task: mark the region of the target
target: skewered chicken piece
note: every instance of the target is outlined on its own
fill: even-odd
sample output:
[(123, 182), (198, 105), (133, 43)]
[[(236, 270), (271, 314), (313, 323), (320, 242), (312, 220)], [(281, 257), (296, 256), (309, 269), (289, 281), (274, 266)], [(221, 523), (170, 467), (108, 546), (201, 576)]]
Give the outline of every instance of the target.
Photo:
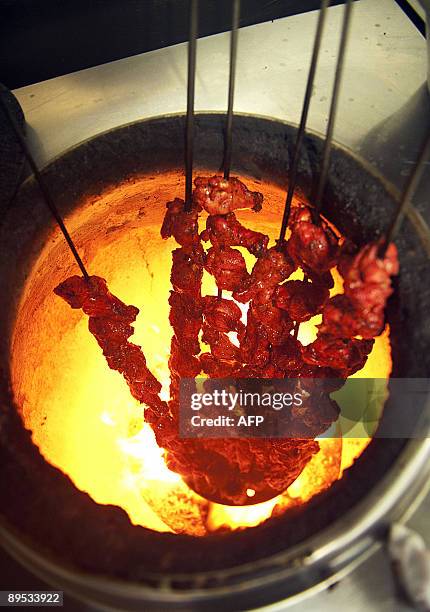
[[(287, 245), (287, 249), (289, 254), (298, 266), (302, 267), (305, 273), (310, 270), (318, 274), (320, 274), (328, 271), (336, 265), (339, 251), (338, 240), (332, 230), (322, 221), (320, 225), (316, 225), (311, 221), (300, 220), (291, 226), (292, 233)], [(305, 216), (304, 212), (301, 217)]]
[(91, 276), (88, 281), (78, 276), (72, 276), (55, 288), (54, 292), (61, 297), (74, 309), (82, 309), (89, 317), (89, 330), (93, 334), (102, 350), (110, 368), (123, 374), (133, 396), (139, 401), (157, 409), (165, 408), (158, 396), (162, 386), (146, 366), (146, 359), (140, 347), (127, 340), (135, 332), (131, 325), (135, 320), (139, 311), (136, 307), (126, 305), (110, 293), (105, 280), (97, 276)]
[(238, 332), (240, 331), (245, 327), (241, 321), (242, 314), (240, 308), (234, 301), (216, 297), (217, 296), (206, 296), (202, 298), (203, 308), (203, 312), (206, 322), (215, 329), (222, 332), (226, 332), (233, 331)]
[(200, 345), (198, 337), (201, 329), (203, 318), (203, 309), (201, 301), (195, 298), (194, 294), (189, 294), (184, 292), (180, 293), (175, 291), (171, 291), (169, 301), (171, 307), (169, 316), (169, 320), (176, 336), (183, 350), (192, 355), (196, 355), (200, 353)]
[(182, 246), (191, 249), (200, 245), (200, 239), (198, 233), (198, 221), (199, 207), (193, 206), (191, 210), (185, 210), (185, 204), (183, 200), (179, 198), (175, 198), (174, 200), (166, 204), (167, 211), (165, 215), (160, 234), (164, 240), (173, 236), (178, 244)]
[(344, 338), (349, 338), (359, 336), (365, 339), (371, 339), (377, 336), (382, 332), (384, 325), (384, 309), (370, 310), (365, 317), (362, 312), (356, 308), (347, 296), (343, 294), (334, 296), (326, 304), (323, 311), (323, 318), (322, 323), (319, 327), (320, 333), (325, 334), (331, 334), (337, 337)]
[(324, 334), (318, 334), (317, 340), (303, 348), (302, 354), (305, 362), (314, 365), (332, 368), (341, 372), (341, 378), (346, 378), (364, 367), (368, 355), (372, 349), (374, 340), (362, 340), (351, 338), (339, 338), (332, 335)]
[(242, 246), (248, 249), (250, 253), (257, 257), (261, 256), (267, 248), (269, 237), (259, 232), (256, 232), (245, 227), (237, 220), (234, 213), (230, 213), (225, 215), (212, 215), (208, 217), (206, 224), (206, 228), (202, 233), (200, 238), (204, 241), (210, 241), (214, 247), (219, 248), (230, 246)]
[(292, 281), (288, 281), (277, 288), (276, 292), (275, 305), (287, 311), (292, 320), (299, 322), (303, 322), (308, 320), (320, 312), (323, 306), (329, 297), (329, 291), (326, 286), (317, 282), (311, 282), (296, 280)]
[(323, 321), (319, 331), (324, 334), (330, 333), (343, 338), (350, 338), (358, 335), (366, 339), (374, 338), (382, 332), (384, 327), (384, 311), (388, 297), (392, 294), (391, 277), (398, 273), (399, 268), (395, 244), (390, 244), (383, 259), (379, 258), (378, 254), (379, 242), (364, 246), (355, 256), (351, 255), (341, 260), (339, 268), (344, 278), (344, 290), (345, 294), (336, 296), (327, 303), (323, 311)]
[(235, 376), (242, 366), (240, 362), (215, 358), (213, 354), (209, 352), (203, 352), (200, 356), (201, 370), (211, 378), (229, 378)]
[(267, 338), (272, 346), (277, 346), (283, 344), (289, 337), (294, 325), (294, 322), (286, 311), (279, 308), (270, 302), (262, 304), (252, 302), (247, 316), (253, 316), (261, 327), (264, 329)]
[(205, 321), (203, 324), (203, 330), (202, 341), (209, 345), (213, 356), (218, 359), (224, 360), (237, 361), (239, 356), (239, 349), (230, 340), (226, 333), (219, 331), (210, 325)]
[(206, 270), (215, 277), (216, 283), (219, 289), (233, 291), (242, 285), (249, 276), (246, 268), (246, 264), (242, 255), (238, 250), (227, 247), (220, 249), (216, 249), (213, 247), (208, 250), (205, 265)]
[(171, 385), (171, 395), (174, 400), (178, 399), (176, 394), (179, 390), (180, 378), (194, 378), (201, 372), (201, 366), (199, 358), (189, 351), (187, 351), (181, 343), (179, 338), (175, 335), (173, 335), (171, 343), (171, 351), (169, 359), (169, 366), (171, 377), (176, 383)]
[(397, 275), (399, 271), (399, 267), (396, 248), (394, 244), (390, 244), (383, 258), (379, 258), (378, 254), (379, 242), (366, 245), (345, 265), (341, 266), (341, 272), (344, 279), (344, 293), (351, 300), (352, 304), (362, 312), (363, 316), (374, 310), (384, 309), (388, 297), (392, 294), (391, 277)]
[(240, 302), (245, 303), (253, 298), (256, 302), (265, 303), (271, 299), (275, 288), (279, 283), (287, 279), (297, 267), (287, 253), (283, 251), (279, 251), (276, 247), (272, 247), (265, 252), (256, 262), (250, 276), (244, 278), (241, 286), (237, 288), (233, 295), (234, 299)]
[(255, 211), (261, 210), (262, 206), (263, 197), (262, 193), (249, 191), (242, 181), (236, 178), (225, 179), (220, 176), (215, 176), (211, 177), (197, 177), (194, 182), (195, 186), (193, 196), (193, 200), (195, 204), (203, 208), (211, 215), (225, 215), (237, 209), (251, 209)]
[(248, 313), (247, 325), (245, 329), (239, 336), (241, 356), (242, 363), (255, 367), (260, 368), (264, 366), (269, 362), (270, 354), (270, 342), (268, 338), (267, 332), (257, 319), (251, 309)]
[(200, 245), (200, 248), (196, 248), (192, 253), (188, 253), (184, 247), (172, 251), (172, 257), (171, 282), (174, 290), (181, 293), (185, 292), (200, 299), (201, 295), (201, 283), (203, 275), (203, 267), (204, 255), (203, 250)]

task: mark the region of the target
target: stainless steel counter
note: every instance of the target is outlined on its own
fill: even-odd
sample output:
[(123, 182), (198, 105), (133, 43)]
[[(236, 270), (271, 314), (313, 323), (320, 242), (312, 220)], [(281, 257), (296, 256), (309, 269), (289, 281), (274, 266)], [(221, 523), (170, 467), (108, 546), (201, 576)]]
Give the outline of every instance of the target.
[[(139, 119), (167, 113), (184, 112), (186, 100), (186, 44), (175, 46), (128, 58), (19, 89), (14, 92), (22, 106), (31, 129), (31, 143), (38, 162), (42, 165), (72, 145), (113, 127)], [(426, 46), (423, 38), (393, 0), (362, 0), (354, 4), (353, 22), (346, 62), (346, 68), (335, 133), (336, 140), (358, 151), (372, 132), (409, 105), (426, 79)], [(259, 114), (294, 122), (299, 120), (316, 23), (317, 13), (312, 12), (242, 29), (240, 33), (235, 111)], [(229, 34), (220, 34), (203, 39), (198, 42), (198, 61), (196, 81), (196, 110), (222, 110), (226, 108)], [(343, 6), (330, 8), (309, 119), (309, 126), (322, 133), (325, 128)]]
[[(400, 187), (409, 171), (424, 130), (430, 123), (430, 105), (426, 82), (426, 42), (393, 0), (361, 0), (354, 5), (353, 23), (346, 63), (346, 69), (335, 134), (337, 140), (372, 162)], [(29, 126), (29, 139), (38, 163), (42, 166), (71, 146), (106, 130), (141, 118), (184, 111), (186, 94), (186, 44), (176, 46), (121, 60), (19, 89), (14, 92), (22, 106)], [(316, 24), (316, 13), (308, 13), (242, 29), (239, 41), (236, 111), (269, 116), (298, 123)], [(380, 551), (337, 586), (288, 609), (295, 611), (345, 609), (351, 612), (366, 610), (407, 610), (397, 601), (387, 559)], [(226, 108), (229, 35), (223, 34), (199, 40), (196, 99), (196, 110), (222, 110)], [(311, 108), (309, 127), (324, 133), (343, 8), (339, 6), (330, 9)], [(412, 522), (428, 540), (430, 504), (428, 498)], [(417, 200), (418, 207), (424, 210), (430, 179), (428, 172)], [(283, 610), (288, 606), (284, 603), (272, 609)]]

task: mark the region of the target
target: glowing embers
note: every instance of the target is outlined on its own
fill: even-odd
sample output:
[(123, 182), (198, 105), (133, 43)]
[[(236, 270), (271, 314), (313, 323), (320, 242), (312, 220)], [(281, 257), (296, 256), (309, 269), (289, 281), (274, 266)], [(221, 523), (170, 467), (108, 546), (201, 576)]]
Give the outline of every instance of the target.
[[(45, 459), (68, 475), (78, 488), (87, 492), (97, 503), (118, 505), (126, 511), (132, 522), (159, 531), (167, 530), (202, 535), (220, 527), (235, 528), (254, 525), (296, 503), (300, 503), (327, 486), (339, 476), (339, 466), (346, 467), (361, 453), (369, 439), (363, 438), (356, 442), (344, 438), (341, 450), (338, 440), (322, 442), (328, 454), (318, 453), (288, 490), (283, 509), (278, 497), (261, 505), (235, 508), (210, 504), (192, 493), (176, 475), (168, 471), (162, 459), (162, 451), (151, 441), (151, 430), (143, 425), (141, 406), (133, 401), (126, 384), (118, 373), (109, 370), (97, 344), (88, 331), (88, 320), (79, 312), (75, 312), (53, 294), (53, 288), (76, 270), (62, 241), (55, 232), (41, 254), (28, 281), (18, 312), (11, 358), (14, 393), (25, 422)], [(102, 195), (92, 207), (85, 203), (67, 220), (91, 271), (105, 276), (112, 292), (141, 309), (131, 341), (145, 347), (148, 366), (163, 384), (164, 399), (167, 399), (169, 381), (167, 363), (172, 328), (168, 326), (171, 254), (172, 245), (160, 240), (159, 233), (166, 200), (173, 199), (178, 192), (179, 175), (170, 174), (125, 185)], [(240, 220), (251, 228), (268, 234), (273, 239), (277, 235), (284, 196), (283, 192), (269, 185), (261, 186), (247, 179), (249, 188), (265, 192), (266, 208), (257, 215), (251, 212), (240, 213)], [(377, 340), (362, 375), (386, 377), (390, 372), (389, 340), (385, 335)], [(299, 337), (304, 344), (315, 338), (317, 318), (300, 326)], [(204, 274), (204, 294), (215, 295), (215, 287), (209, 276)], [(306, 486), (303, 480), (307, 471), (309, 476)]]

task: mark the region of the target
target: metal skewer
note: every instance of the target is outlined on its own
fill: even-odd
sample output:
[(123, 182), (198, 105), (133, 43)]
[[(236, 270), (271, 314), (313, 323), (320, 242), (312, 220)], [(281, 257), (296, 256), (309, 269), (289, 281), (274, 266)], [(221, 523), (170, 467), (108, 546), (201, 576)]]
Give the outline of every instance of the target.
[(232, 26), (230, 40), (230, 53), (229, 76), (228, 105), (225, 137), (223, 166), (224, 172), (224, 178), (228, 180), (230, 175), (232, 148), (232, 134), (233, 114), (234, 94), (236, 70), (237, 47), (238, 39), (238, 31), (240, 15), (240, 0), (234, 0), (233, 4), (232, 19)]
[(195, 88), (196, 56), (198, 17), (198, 0), (190, 0), (190, 20), (188, 50), (188, 60), (187, 109), (185, 139), (185, 171), (186, 175), (185, 196), (185, 210), (190, 210), (192, 205), (193, 156), (194, 144), (194, 110)]
[[(232, 26), (230, 40), (229, 82), (228, 97), (228, 103), (226, 127), (224, 143), (223, 172), (224, 178), (228, 180), (230, 175), (232, 151), (232, 134), (233, 116), (234, 94), (236, 67), (237, 51), (238, 31), (240, 15), (240, 0), (234, 0), (232, 14)], [(218, 288), (217, 296), (220, 300), (222, 297), (222, 289)]]
[[(300, 123), (297, 135), (290, 175), (287, 196), (283, 216), (278, 244), (280, 250), (284, 241), (296, 183), (300, 153), (303, 141), (313, 87), (327, 9), (330, 1), (322, 0), (315, 38), (311, 62)], [(328, 173), (331, 149), (341, 81), (352, 10), (352, 0), (348, 0), (345, 7), (333, 88), (326, 135), (323, 152), (321, 168), (316, 196), (314, 200), (314, 221), (318, 222), (321, 204)], [(297, 339), (299, 331), (300, 323), (296, 322), (293, 332), (293, 337)]]
[(24, 138), (0, 92), (0, 105), (8, 120), (13, 130), (24, 155), (32, 171), (46, 205), (60, 228), (67, 243), (82, 273), (83, 277), (88, 281), (89, 275), (80, 257), (76, 247), (54, 202), (44, 179), (39, 170)]
[(347, 0), (344, 12), (343, 22), (334, 82), (326, 135), (324, 146), (320, 173), (318, 185), (314, 201), (315, 221), (318, 220), (327, 179), (329, 167), (333, 136), (341, 82), (343, 71), (346, 48), (350, 25), (352, 12), (353, 0)]
[(290, 172), (287, 196), (283, 216), (278, 244), (281, 246), (284, 240), (290, 214), (292, 201), (295, 189), (300, 156), (308, 115), (313, 88), (323, 32), (327, 10), (330, 0), (323, 0), (319, 14), (313, 49), (311, 62), (308, 77), (305, 94), (301, 117), (296, 139), (292, 163)]
[(383, 258), (388, 247), (396, 235), (400, 228), (405, 216), (423, 173), (426, 162), (430, 155), (430, 130), (422, 144), (415, 166), (408, 179), (398, 205), (389, 225), (384, 239), (379, 249), (378, 254), (380, 258)]

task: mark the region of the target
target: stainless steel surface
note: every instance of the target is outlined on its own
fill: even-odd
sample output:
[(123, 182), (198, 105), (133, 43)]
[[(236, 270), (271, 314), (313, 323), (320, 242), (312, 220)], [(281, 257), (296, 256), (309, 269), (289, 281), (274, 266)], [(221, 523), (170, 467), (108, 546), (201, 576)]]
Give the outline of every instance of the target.
[[(372, 162), (400, 187), (408, 174), (424, 128), (430, 122), (428, 93), (426, 85), (427, 61), (426, 43), (393, 0), (361, 0), (356, 3), (335, 135), (335, 139)], [(185, 110), (186, 80), (186, 45), (177, 46), (122, 60), (20, 89), (15, 92), (24, 110), (29, 126), (30, 144), (39, 164), (43, 165), (72, 145), (113, 127), (142, 118)], [(242, 29), (238, 56), (235, 110), (299, 122), (317, 16), (316, 12)], [(370, 610), (407, 610), (396, 600), (387, 562), (381, 551), (376, 553), (336, 587), (292, 606), (288, 610), (331, 610), (338, 606), (353, 612), (366, 606)], [(199, 41), (196, 82), (196, 110), (224, 110), (227, 96), (229, 34), (222, 34)], [(329, 9), (328, 19), (309, 117), (309, 128), (324, 133), (342, 15), (342, 6)], [(412, 523), (428, 542), (430, 503), (428, 498)], [(342, 543), (351, 547), (355, 530), (344, 532)], [(426, 204), (426, 176), (417, 204)], [(379, 506), (376, 513), (382, 516), (386, 508)], [(286, 609), (287, 603), (281, 603), (275, 609)]]
[[(16, 94), (31, 127), (30, 139), (37, 161), (42, 165), (69, 147), (98, 133), (140, 118), (186, 111), (186, 45), (181, 44), (75, 73), (16, 90)], [(336, 140), (357, 151), (368, 134), (382, 122), (386, 121), (408, 103), (426, 79), (426, 45), (424, 40), (393, 0), (362, 0), (356, 3), (335, 135)], [(243, 28), (240, 33), (235, 96), (235, 111), (254, 113), (299, 123), (317, 18), (316, 11), (264, 24)], [(196, 110), (225, 110), (227, 97), (229, 33), (206, 38), (199, 41), (197, 59)], [(324, 134), (341, 26), (342, 6), (329, 9), (322, 50), (309, 117), (309, 127)]]

